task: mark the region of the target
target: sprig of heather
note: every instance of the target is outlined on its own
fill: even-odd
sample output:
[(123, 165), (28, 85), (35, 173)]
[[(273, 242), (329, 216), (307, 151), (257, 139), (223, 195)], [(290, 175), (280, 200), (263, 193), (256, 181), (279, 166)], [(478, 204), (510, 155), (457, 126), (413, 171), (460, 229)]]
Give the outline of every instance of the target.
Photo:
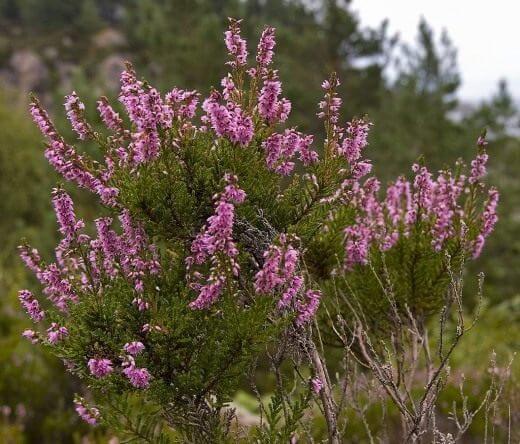
[(342, 104), (342, 100), (338, 95), (336, 91), (340, 83), (335, 73), (327, 80), (323, 81), (321, 86), (325, 93), (323, 100), (319, 102), (318, 106), (320, 110), (317, 114), (318, 118), (323, 119), (326, 133), (325, 147), (326, 157), (332, 156), (338, 149), (338, 142), (343, 130), (339, 125), (339, 112)]
[(237, 20), (229, 17), (229, 25), (228, 30), (224, 32), (225, 38), (225, 44), (229, 54), (232, 59), (226, 63), (233, 68), (237, 68), (244, 67), (247, 63), (247, 58), (248, 54), (246, 41), (241, 36), (241, 31), (240, 26), (241, 20)]
[(271, 65), (273, 59), (274, 53), (274, 49), (276, 44), (275, 35), (275, 28), (271, 27), (266, 27), (263, 31), (260, 38), (257, 48), (257, 52), (256, 59), (258, 66), (258, 74), (263, 77), (267, 72), (268, 67)]
[(123, 368), (122, 372), (128, 379), (131, 385), (135, 387), (140, 389), (144, 389), (148, 387), (150, 383), (151, 375), (147, 368), (140, 368), (136, 366), (134, 357), (129, 355), (123, 363)]
[(486, 240), (493, 231), (498, 220), (497, 209), (499, 198), (499, 191), (493, 187), (488, 190), (488, 198), (481, 217), (481, 229), (473, 243), (473, 258), (477, 258), (480, 256)]
[(70, 95), (66, 96), (64, 106), (66, 111), (67, 117), (70, 122), (73, 129), (81, 140), (89, 139), (93, 137), (93, 133), (92, 129), (86, 120), (84, 115), (85, 105), (80, 100), (75, 91), (73, 91)]
[[(236, 259), (238, 255), (238, 250), (233, 238), (233, 228), (235, 216), (235, 204), (242, 204), (246, 197), (245, 192), (238, 187), (236, 176), (226, 174), (224, 178), (226, 185), (224, 191), (217, 197), (214, 214), (208, 218), (207, 223), (193, 241), (191, 245), (191, 255), (186, 258), (186, 262), (188, 271), (194, 279), (190, 284), (191, 288), (198, 292), (197, 298), (188, 305), (193, 309), (205, 309), (215, 303), (222, 293), (231, 276), (238, 277), (240, 268)], [(198, 272), (193, 273), (192, 267), (211, 263), (209, 276), (205, 278)]]
[(291, 102), (285, 98), (280, 98), (282, 91), (282, 86), (281, 82), (278, 78), (276, 70), (264, 76), (263, 84), (258, 97), (258, 112), (262, 119), (263, 119), (270, 125), (278, 123), (282, 123), (286, 121), (291, 111)]
[(79, 231), (84, 228), (84, 222), (81, 220), (77, 220), (74, 209), (74, 205), (72, 200), (68, 194), (63, 189), (55, 188), (52, 193), (52, 203), (58, 223), (60, 233), (62, 234), (64, 240), (69, 244), (72, 240), (76, 238)]
[(60, 326), (57, 322), (52, 322), (50, 326), (47, 330), (47, 339), (50, 344), (54, 345), (62, 341), (69, 336), (69, 330), (64, 326)]
[(299, 241), (295, 238), (290, 239), (283, 233), (278, 236), (277, 241), (269, 246), (264, 253), (264, 262), (262, 268), (255, 274), (254, 285), (255, 291), (261, 295), (280, 295), (277, 304), (278, 310), (286, 310), (292, 307), (296, 310), (295, 324), (300, 328), (311, 321), (315, 315), (319, 306), (321, 295), (320, 291), (309, 289), (303, 295), (304, 287), (304, 279), (299, 269), (299, 264), (301, 253), (292, 245), (291, 241)]
[(109, 103), (107, 98), (102, 96), (97, 103), (97, 108), (100, 116), (103, 122), (107, 128), (117, 133), (122, 133), (124, 130), (123, 121), (119, 115), (112, 107)]
[(35, 299), (32, 293), (28, 290), (20, 290), (19, 293), (19, 300), (31, 319), (35, 322), (41, 322), (45, 317), (45, 312), (41, 308), (37, 299)]
[(220, 103), (221, 96), (217, 91), (213, 91), (210, 95), (204, 102), (202, 107), (206, 114), (202, 120), (211, 126), (217, 136), (226, 138), (232, 142), (244, 147), (250, 143), (253, 137), (254, 129), (251, 117), (246, 114), (239, 105), (231, 101), (224, 105)]
[(88, 424), (92, 426), (96, 426), (101, 418), (100, 411), (95, 407), (89, 406), (86, 402), (84, 398), (75, 396), (74, 403), (76, 412), (80, 418)]
[(293, 171), (295, 164), (292, 160), (297, 153), (300, 159), (305, 166), (317, 162), (318, 158), (317, 152), (310, 149), (313, 140), (313, 136), (303, 134), (293, 129), (287, 129), (283, 134), (275, 133), (268, 137), (262, 144), (266, 154), (266, 163), (268, 168), (282, 175), (288, 175)]
[[(461, 227), (467, 225), (467, 218), (472, 216), (474, 208), (466, 208), (466, 203), (463, 199), (465, 189), (480, 182), (486, 171), (481, 168), (483, 156), (482, 146), (471, 164), (471, 172), (469, 176), (462, 174), (455, 176), (449, 171), (440, 171), (436, 177), (425, 167), (414, 164), (412, 168), (415, 177), (410, 182), (401, 176), (395, 183), (388, 186), (385, 199), (381, 202), (377, 195), (378, 189), (371, 189), (372, 179), (367, 180), (362, 186), (356, 181), (350, 181), (347, 188), (342, 190), (345, 197), (358, 212), (356, 223), (345, 228), (345, 270), (352, 270), (356, 264), (366, 265), (369, 261), (371, 247), (383, 252), (395, 245), (401, 236), (408, 237), (414, 227), (420, 230), (421, 235), (429, 238), (434, 251), (440, 252), (449, 240), (460, 238), (459, 243), (467, 245), (461, 237)], [(479, 256), (486, 239), (493, 230), (498, 218), (496, 211), (498, 196), (496, 189), (490, 188), (488, 200), (481, 217), (481, 230), (470, 243), (470, 252), (474, 258)]]

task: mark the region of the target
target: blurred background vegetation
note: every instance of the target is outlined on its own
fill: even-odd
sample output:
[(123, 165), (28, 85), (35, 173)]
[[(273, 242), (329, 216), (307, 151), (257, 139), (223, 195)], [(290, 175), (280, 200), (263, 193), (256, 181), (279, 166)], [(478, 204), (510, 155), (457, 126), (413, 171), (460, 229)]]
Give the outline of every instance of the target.
[[(501, 188), (500, 222), (484, 254), (468, 271), (468, 310), (473, 306), (474, 277), (479, 270), (486, 271), (485, 302), (481, 326), (465, 344), (457, 359), (461, 368), (486, 370), (487, 357), (494, 348), (503, 359), (520, 347), (520, 273), (520, 182), (517, 175), (520, 168), (520, 113), (504, 82), (498, 83), (495, 95), (480, 103), (460, 103), (457, 93), (460, 83), (456, 50), (446, 33), (436, 35), (425, 20), (418, 24), (416, 42), (407, 45), (390, 33), (386, 21), (375, 29), (364, 26), (349, 1), (335, 0), (0, 0), (0, 409), (0, 442), (57, 443), (79, 442), (91, 433), (79, 423), (71, 409), (72, 393), (82, 389), (63, 370), (63, 365), (20, 339), (20, 333), (28, 324), (15, 296), (19, 288), (33, 286), (16, 255), (16, 247), (24, 237), (50, 255), (56, 229), (49, 201), (51, 188), (60, 180), (47, 166), (43, 156), (43, 143), (27, 113), (28, 92), (35, 92), (49, 108), (59, 127), (67, 131), (61, 106), (63, 95), (74, 89), (89, 106), (88, 112), (96, 120), (94, 102), (100, 95), (117, 96), (118, 77), (125, 60), (132, 61), (140, 74), (164, 91), (174, 86), (196, 88), (204, 94), (224, 76), (225, 49), (221, 39), (229, 16), (244, 18), (243, 32), (249, 38), (251, 51), (265, 23), (277, 27), (277, 62), (286, 95), (294, 102), (290, 124), (320, 135), (321, 129), (315, 116), (321, 81), (335, 70), (342, 81), (340, 93), (346, 105), (344, 119), (366, 113), (374, 124), (368, 156), (374, 160), (375, 171), (385, 182), (408, 169), (421, 153), (435, 169), (454, 162), (459, 156), (469, 162), (475, 152), (474, 142), (483, 127), (487, 127), (490, 141), (490, 181)], [(96, 210), (89, 196), (80, 195), (80, 213), (88, 218)]]

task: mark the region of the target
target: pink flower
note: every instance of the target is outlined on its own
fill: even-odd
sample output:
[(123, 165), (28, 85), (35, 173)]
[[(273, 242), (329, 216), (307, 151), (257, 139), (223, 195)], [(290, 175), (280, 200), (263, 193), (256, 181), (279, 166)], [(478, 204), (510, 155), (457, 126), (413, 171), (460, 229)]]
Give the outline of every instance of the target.
[(348, 227), (344, 230), (345, 236), (345, 267), (347, 270), (351, 270), (355, 264), (359, 264), (366, 265), (368, 262), (369, 250), (373, 236), (371, 230), (365, 225), (356, 224)]
[(352, 166), (358, 161), (361, 156), (362, 151), (368, 144), (367, 140), (370, 123), (360, 119), (354, 119), (346, 126), (345, 136), (341, 144), (340, 152), (348, 161)]
[(124, 368), (122, 372), (129, 380), (132, 385), (137, 388), (143, 389), (148, 387), (151, 378), (151, 374), (149, 372), (146, 368), (138, 368), (136, 367), (134, 358), (131, 356), (127, 356), (127, 361), (123, 363)]
[(141, 343), (143, 342), (136, 341), (132, 341), (134, 342), (126, 343), (123, 348), (128, 354), (129, 354), (133, 356), (137, 355), (145, 349), (145, 346)]
[(27, 339), (33, 344), (35, 344), (39, 342), (39, 337), (37, 333), (33, 330), (29, 329), (27, 329), (23, 331), (22, 336), (23, 337)]
[(262, 33), (258, 44), (257, 51), (256, 60), (259, 66), (259, 74), (262, 75), (266, 74), (267, 67), (271, 64), (274, 54), (273, 50), (276, 44), (275, 37), (275, 28), (270, 27), (266, 27)]
[(203, 104), (203, 109), (207, 114), (202, 118), (207, 122), (211, 124), (211, 127), (219, 137), (225, 137), (234, 143), (238, 143), (242, 146), (248, 145), (252, 139), (254, 130), (253, 123), (251, 117), (245, 114), (239, 105), (232, 102), (228, 102), (227, 106), (219, 104), (219, 100), (220, 96), (218, 92), (213, 91)]
[(195, 273), (191, 276), (196, 278), (198, 282), (192, 282), (191, 287), (199, 293), (197, 298), (188, 305), (193, 309), (202, 309), (207, 308), (217, 300), (222, 292), (227, 281), (227, 275), (228, 269), (233, 275), (238, 276), (239, 266), (236, 260), (238, 250), (232, 236), (235, 213), (234, 203), (242, 203), (246, 197), (245, 192), (238, 187), (236, 176), (226, 175), (225, 179), (227, 183), (223, 193), (218, 196), (214, 214), (208, 218), (207, 223), (193, 241), (191, 245), (191, 255), (185, 259), (189, 271), (194, 265), (201, 265), (207, 262), (212, 262), (212, 271), (203, 284), (204, 279), (199, 273)]
[[(134, 298), (132, 302), (135, 306), (136, 305), (139, 311), (144, 311), (149, 309), (149, 302), (141, 298)], [(140, 293), (142, 290), (140, 286), (136, 289), (140, 290)]]
[(47, 338), (49, 342), (49, 343), (54, 345), (61, 341), (69, 335), (68, 329), (64, 326), (60, 326), (56, 323), (54, 322), (50, 324), (52, 325), (47, 329)]
[(40, 130), (43, 135), (47, 137), (51, 141), (55, 141), (61, 139), (49, 117), (48, 113), (42, 108), (39, 102), (36, 98), (33, 98), (30, 104), (30, 112), (34, 122), (36, 123)]
[(118, 113), (114, 111), (114, 110), (108, 102), (108, 99), (105, 97), (101, 97), (97, 104), (97, 108), (101, 118), (106, 127), (111, 130), (118, 133), (123, 131), (123, 122)]
[(78, 231), (85, 227), (82, 220), (77, 220), (75, 215), (73, 202), (69, 195), (63, 189), (53, 189), (53, 195), (52, 202), (58, 223), (60, 232), (67, 241), (72, 241), (75, 237)]
[(298, 303), (297, 312), (296, 325), (302, 326), (310, 322), (315, 315), (318, 309), (320, 302), (321, 296), (321, 292), (318, 290), (313, 290), (309, 289), (305, 294), (305, 303)]
[(473, 249), (473, 258), (479, 257), (483, 248), (486, 239), (492, 232), (498, 220), (497, 209), (499, 198), (499, 194), (497, 188), (490, 188), (488, 195), (488, 199), (481, 217), (481, 229), (474, 242)]
[(90, 138), (92, 134), (92, 130), (90, 126), (86, 121), (84, 116), (84, 112), (85, 106), (79, 99), (76, 93), (73, 91), (70, 95), (66, 96), (66, 100), (64, 104), (67, 113), (67, 117), (69, 120), (73, 129), (78, 135), (79, 139), (84, 140)]
[(291, 245), (284, 234), (281, 234), (277, 243), (270, 245), (268, 249), (264, 254), (264, 263), (261, 269), (256, 273), (254, 283), (255, 291), (259, 294), (267, 294), (277, 292), (282, 294), (276, 306), (279, 310), (288, 309), (294, 303), (297, 307), (300, 302), (296, 300), (303, 287), (304, 281), (303, 277), (297, 273), (299, 264), (300, 252)]
[(18, 247), (20, 257), (29, 270), (33, 271), (37, 276), (41, 271), (41, 258), (39, 253), (37, 249), (30, 247), (26, 245), (22, 245)]
[(44, 319), (45, 315), (44, 311), (40, 307), (38, 302), (29, 290), (20, 290), (19, 293), (19, 299), (22, 305), (25, 309), (31, 318), (35, 322), (39, 322)]
[(88, 407), (85, 402), (83, 398), (76, 398), (74, 401), (76, 411), (79, 416), (82, 420), (86, 422), (92, 426), (96, 426), (100, 418), (100, 413), (98, 409), (94, 407)]
[(181, 122), (194, 117), (199, 101), (200, 96), (198, 92), (194, 90), (191, 91), (175, 88), (165, 95), (165, 102), (169, 107), (172, 114), (172, 118), (180, 121)]
[(279, 115), (280, 108), (278, 98), (281, 93), (281, 83), (276, 77), (274, 78), (265, 80), (258, 99), (258, 110), (261, 117), (269, 123), (274, 123)]
[(189, 304), (189, 308), (201, 310), (209, 308), (212, 305), (218, 300), (223, 291), (226, 279), (223, 275), (218, 275), (212, 274), (208, 279), (206, 285), (198, 285), (193, 287), (198, 290), (198, 295), (196, 299)]
[(288, 129), (282, 134), (275, 133), (268, 137), (262, 144), (266, 154), (266, 159), (267, 167), (282, 175), (287, 175), (291, 173), (295, 164), (291, 160), (297, 153), (306, 166), (318, 160), (318, 154), (309, 148), (313, 140), (313, 136), (306, 136), (292, 129)]
[(317, 395), (321, 392), (324, 386), (323, 382), (322, 381), (319, 377), (313, 377), (310, 382), (311, 384), (312, 391)]
[(88, 362), (88, 366), (91, 374), (98, 378), (102, 378), (108, 375), (113, 371), (112, 362), (111, 360), (102, 358), (102, 359), (91, 358)]
[(226, 63), (235, 68), (247, 65), (247, 58), (248, 54), (246, 41), (241, 36), (240, 24), (242, 20), (237, 20), (229, 18), (230, 23), (228, 29), (225, 33), (225, 43), (229, 54), (232, 58), (232, 60)]
[(476, 157), (471, 163), (471, 173), (469, 179), (469, 184), (473, 184), (477, 183), (486, 175), (487, 171), (486, 167), (488, 159), (488, 155), (484, 152), (480, 152)]

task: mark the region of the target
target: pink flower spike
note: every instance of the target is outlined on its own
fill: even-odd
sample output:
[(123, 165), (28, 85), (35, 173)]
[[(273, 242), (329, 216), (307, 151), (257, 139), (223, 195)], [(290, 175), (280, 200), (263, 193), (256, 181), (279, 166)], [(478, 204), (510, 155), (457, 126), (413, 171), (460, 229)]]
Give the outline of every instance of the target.
[(241, 36), (241, 31), (240, 26), (241, 20), (237, 20), (229, 17), (229, 27), (225, 33), (225, 43), (229, 54), (232, 58), (232, 60), (226, 63), (234, 68), (245, 66), (247, 63), (247, 58), (248, 54), (246, 41)]
[(88, 407), (86, 404), (84, 399), (77, 397), (74, 401), (76, 411), (79, 417), (84, 421), (90, 425), (93, 426), (97, 425), (100, 418), (100, 413), (98, 409), (94, 407)]
[(76, 93), (73, 91), (70, 95), (66, 96), (66, 100), (64, 105), (67, 113), (67, 117), (71, 124), (73, 129), (78, 135), (79, 139), (84, 140), (90, 138), (92, 135), (92, 130), (89, 124), (86, 122), (84, 114), (85, 106), (79, 99)]
[(123, 131), (123, 122), (118, 113), (114, 111), (114, 110), (109, 103), (107, 98), (103, 96), (97, 103), (97, 108), (101, 118), (106, 127), (114, 132), (119, 133)]
[(305, 294), (305, 303), (300, 303), (298, 309), (298, 314), (296, 320), (296, 325), (302, 326), (310, 322), (315, 315), (318, 309), (320, 302), (321, 296), (321, 292), (318, 290), (313, 290), (309, 289)]
[(266, 72), (267, 68), (272, 62), (274, 51), (273, 51), (276, 44), (275, 37), (275, 28), (270, 27), (266, 27), (262, 33), (258, 44), (256, 60), (258, 64), (259, 68), (259, 74), (263, 76)]
[(35, 322), (39, 322), (44, 319), (45, 315), (44, 311), (40, 307), (38, 301), (34, 297), (32, 293), (28, 290), (20, 290), (19, 293), (19, 299), (22, 305), (25, 309), (31, 318)]

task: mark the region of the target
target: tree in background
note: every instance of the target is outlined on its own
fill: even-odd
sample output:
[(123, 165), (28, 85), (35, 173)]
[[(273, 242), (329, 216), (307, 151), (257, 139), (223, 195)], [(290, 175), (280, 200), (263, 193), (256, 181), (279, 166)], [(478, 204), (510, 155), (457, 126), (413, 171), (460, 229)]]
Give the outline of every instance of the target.
[[(464, 157), (472, 150), (470, 140), (463, 127), (453, 121), (450, 115), (457, 106), (456, 92), (460, 83), (460, 79), (457, 67), (456, 52), (446, 33), (442, 34), (438, 43), (432, 30), (424, 20), (419, 25), (416, 46), (404, 45), (396, 57), (396, 79), (382, 91), (381, 106), (374, 110), (373, 115), (374, 124), (381, 128), (372, 141), (375, 148), (375, 157), (385, 165), (385, 171), (380, 172), (385, 178), (395, 175), (395, 169), (418, 158), (422, 154), (437, 168), (441, 168), (448, 159), (460, 154)], [(394, 153), (389, 150), (389, 145), (398, 147)]]

